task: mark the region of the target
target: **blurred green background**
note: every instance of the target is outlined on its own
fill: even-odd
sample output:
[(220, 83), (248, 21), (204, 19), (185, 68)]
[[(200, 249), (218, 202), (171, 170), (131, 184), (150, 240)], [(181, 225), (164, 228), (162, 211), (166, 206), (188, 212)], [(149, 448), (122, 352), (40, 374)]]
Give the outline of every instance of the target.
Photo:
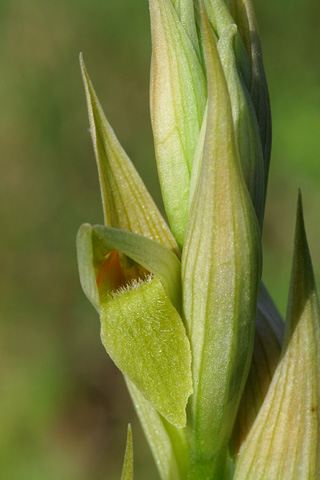
[[(85, 101), (77, 56), (81, 50), (102, 104), (122, 143), (158, 202), (160, 197), (155, 168), (148, 105), (150, 38), (147, 1), (117, 0), (47, 0), (2, 0), (0, 7), (1, 97), (1, 156), (0, 195), (1, 199), (0, 342), (0, 473), (7, 480), (86, 480), (119, 479), (125, 442), (127, 422), (133, 422), (136, 468), (136, 478), (142, 480), (158, 478), (120, 375), (107, 357), (100, 343), (98, 317), (80, 290), (76, 264), (75, 237), (78, 226), (84, 222), (103, 223), (96, 167), (89, 134)], [(285, 312), (291, 261), (297, 188), (302, 188), (309, 241), (318, 280), (320, 272), (320, 163), (319, 159), (320, 79), (319, 39), (320, 3), (316, 0), (255, 0), (272, 103), (274, 138), (264, 237), (264, 278), (281, 312)]]

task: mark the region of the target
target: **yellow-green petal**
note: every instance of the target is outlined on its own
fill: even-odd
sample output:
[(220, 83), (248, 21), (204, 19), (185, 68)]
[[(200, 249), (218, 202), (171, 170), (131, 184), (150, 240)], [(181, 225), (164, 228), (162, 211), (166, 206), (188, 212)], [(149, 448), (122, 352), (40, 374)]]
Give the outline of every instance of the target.
[(292, 480), (318, 480), (320, 472), (320, 320), (319, 303), (304, 225), (301, 198), (299, 198), (297, 213), (294, 253), (289, 298), (282, 353), (280, 361), (259, 414), (238, 457), (234, 480), (267, 480), (271, 479)]

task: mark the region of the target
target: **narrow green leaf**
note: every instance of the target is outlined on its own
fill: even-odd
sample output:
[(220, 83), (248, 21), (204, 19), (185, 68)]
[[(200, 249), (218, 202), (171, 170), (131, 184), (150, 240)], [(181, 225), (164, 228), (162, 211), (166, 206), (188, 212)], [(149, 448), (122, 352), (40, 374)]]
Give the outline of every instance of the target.
[(271, 117), (270, 102), (268, 90), (263, 63), (262, 51), (260, 41), (258, 27), (252, 2), (251, 0), (229, 0), (229, 6), (230, 10), (238, 27), (241, 36), (249, 57), (251, 65), (251, 86), (249, 90), (251, 95), (256, 112), (259, 127), (264, 158), (265, 172), (265, 190), (267, 185), (269, 167), (271, 150), (271, 139), (272, 135), (271, 128)]
[(133, 480), (133, 452), (132, 435), (132, 431), (130, 423), (128, 426), (127, 437), (127, 439), (125, 455), (123, 467), (121, 478), (121, 480)]
[(172, 231), (180, 247), (183, 245), (185, 231), (189, 210), (189, 193), (192, 164), (200, 130), (206, 102), (206, 86), (205, 77), (197, 54), (170, 0), (150, 0), (150, 5), (153, 55), (151, 73), (151, 114), (158, 170), (164, 203)]
[(250, 96), (244, 84), (239, 75), (234, 52), (233, 44), (237, 29), (236, 25), (232, 24), (227, 27), (222, 33), (219, 39), (218, 45), (218, 49), (228, 87), (231, 102), (233, 119), (243, 174), (254, 205), (261, 231), (263, 222), (265, 198), (264, 163), (260, 137), (259, 129), (253, 104)]
[(93, 227), (93, 235), (97, 238), (93, 241), (101, 243), (99, 249), (104, 255), (110, 251), (115, 249), (126, 255), (152, 273), (160, 279), (165, 289), (166, 293), (179, 312), (181, 309), (181, 270), (180, 261), (174, 253), (166, 247), (143, 236), (126, 231), (98, 225)]
[(289, 298), (281, 358), (261, 409), (238, 457), (234, 480), (261, 480), (278, 479), (285, 480), (318, 479), (320, 470), (320, 427), (319, 423), (320, 413), (320, 312), (313, 271), (304, 225), (301, 198), (299, 195), (297, 214), (294, 253)]
[(104, 213), (105, 223), (113, 227), (131, 231), (150, 238), (178, 251), (176, 243), (168, 227), (130, 160), (118, 141), (110, 125), (105, 117), (86, 70), (82, 55), (80, 60), (87, 101), (91, 134), (97, 162)]
[(128, 389), (130, 394), (138, 416), (140, 420), (156, 463), (160, 476), (162, 480), (186, 480), (189, 469), (189, 454), (184, 434), (184, 430), (175, 428), (160, 415), (151, 403), (147, 401), (136, 386), (125, 376)]
[(258, 299), (258, 304), (255, 333), (255, 339), (252, 360), (248, 377), (239, 407), (236, 421), (233, 432), (232, 447), (234, 453), (237, 453), (245, 440), (250, 430), (252, 425), (258, 414), (268, 390), (280, 358), (283, 335), (284, 323), (265, 286), (261, 283)]
[(101, 340), (106, 350), (119, 369), (138, 387), (141, 392), (170, 423), (178, 427), (184, 427), (186, 422), (185, 408), (189, 396), (192, 392), (191, 367), (191, 356), (189, 342), (181, 318), (167, 297), (159, 279), (150, 277), (142, 282), (134, 282), (114, 293), (109, 298), (105, 296), (100, 297)]
[(188, 416), (192, 456), (202, 462), (215, 462), (215, 457), (224, 449), (230, 438), (237, 409), (249, 370), (254, 338), (254, 324), (261, 267), (260, 236), (256, 217), (248, 191), (243, 178), (235, 137), (230, 100), (227, 85), (209, 22), (203, 12), (203, 34), (206, 51), (208, 86), (208, 117), (203, 158), (191, 208), (182, 258), (183, 302), (193, 358), (194, 395), (190, 398)]

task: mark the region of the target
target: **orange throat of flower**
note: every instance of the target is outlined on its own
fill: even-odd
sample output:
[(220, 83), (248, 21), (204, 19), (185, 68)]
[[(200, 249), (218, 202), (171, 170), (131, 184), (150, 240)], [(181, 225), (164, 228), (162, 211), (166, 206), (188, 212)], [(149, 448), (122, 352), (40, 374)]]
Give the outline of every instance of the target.
[(135, 280), (143, 280), (150, 272), (138, 264), (135, 263), (129, 264), (125, 260), (122, 264), (118, 250), (114, 250), (108, 253), (104, 261), (98, 271), (96, 282), (100, 292), (109, 293), (120, 289), (120, 288), (129, 284)]

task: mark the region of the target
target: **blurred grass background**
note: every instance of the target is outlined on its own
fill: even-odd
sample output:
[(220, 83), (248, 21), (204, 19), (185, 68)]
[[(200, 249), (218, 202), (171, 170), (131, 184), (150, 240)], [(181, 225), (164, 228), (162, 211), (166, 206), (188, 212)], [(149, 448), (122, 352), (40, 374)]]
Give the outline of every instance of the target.
[[(157, 478), (151, 456), (145, 443), (120, 375), (109, 360), (100, 343), (98, 318), (81, 291), (76, 266), (75, 237), (78, 226), (84, 222), (103, 223), (96, 167), (89, 134), (85, 101), (77, 56), (82, 50), (90, 74), (107, 115), (125, 148), (158, 202), (160, 197), (155, 168), (148, 105), (150, 38), (147, 1), (117, 0), (40, 1), (2, 0), (0, 7), (1, 102), (0, 213), (1, 226), (0, 303), (0, 366), (1, 380), (0, 411), (0, 476), (9, 480), (65, 480), (115, 480), (120, 478), (127, 423), (133, 422), (136, 468), (136, 478), (142, 480)], [(318, 280), (320, 272), (320, 190), (319, 132), (320, 120), (319, 2), (315, 0), (269, 0), (255, 0), (272, 103), (274, 138), (264, 237), (264, 278), (281, 312), (285, 312), (291, 261), (297, 188), (302, 188), (309, 241)]]

